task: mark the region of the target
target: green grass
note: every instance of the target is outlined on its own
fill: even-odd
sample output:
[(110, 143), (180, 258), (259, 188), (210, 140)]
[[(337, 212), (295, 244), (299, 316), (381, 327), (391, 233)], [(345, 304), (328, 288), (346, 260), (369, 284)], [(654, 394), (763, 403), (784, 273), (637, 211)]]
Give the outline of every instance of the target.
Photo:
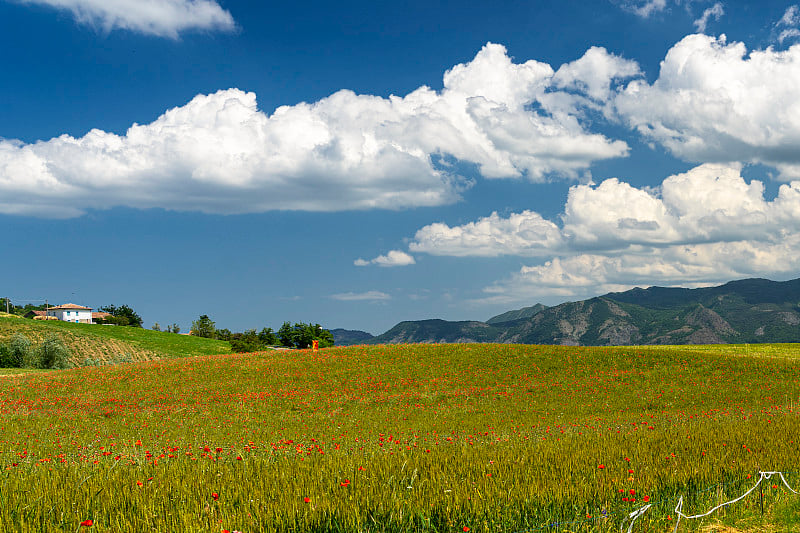
[(763, 357), (774, 357), (788, 359), (800, 359), (800, 345), (789, 343), (774, 343), (772, 344), (736, 344), (714, 345), (682, 345), (660, 346), (637, 346), (636, 349), (655, 349), (661, 351), (671, 351), (675, 353), (688, 354), (702, 354), (740, 356), (756, 358)]
[(229, 343), (217, 340), (130, 327), (78, 324), (59, 321), (38, 321), (15, 317), (0, 316), (0, 342), (7, 342), (16, 333), (24, 334), (33, 340), (40, 340), (54, 333), (61, 336), (72, 353), (73, 363), (80, 364), (86, 357), (107, 362), (114, 362), (121, 359), (128, 360), (144, 360), (229, 353), (231, 349)]
[[(0, 378), (0, 530), (28, 532), (78, 531), (81, 520), (93, 519), (92, 531), (257, 532), (424, 532), (619, 531), (622, 518), (648, 500), (654, 505), (637, 523), (635, 532), (672, 530), (677, 496), (684, 495), (684, 513), (699, 513), (745, 492), (761, 470), (792, 471), (787, 480), (800, 487), (800, 421), (794, 406), (800, 398), (800, 368), (795, 345), (776, 346), (766, 358), (704, 347), (590, 348), (506, 345), (398, 345), (301, 351), (203, 356)], [(719, 522), (745, 530), (798, 531), (798, 497), (779, 487), (764, 487), (765, 514), (761, 516), (757, 494), (702, 521), (682, 522), (680, 531), (693, 531)]]

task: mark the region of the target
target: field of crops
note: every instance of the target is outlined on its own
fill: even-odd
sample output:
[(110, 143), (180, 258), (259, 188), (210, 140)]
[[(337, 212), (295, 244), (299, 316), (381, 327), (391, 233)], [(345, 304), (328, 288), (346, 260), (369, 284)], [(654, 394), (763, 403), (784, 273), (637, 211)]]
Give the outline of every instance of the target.
[[(505, 345), (401, 345), (209, 356), (0, 377), (0, 531), (182, 532), (429, 531), (446, 532), (619, 531), (624, 516), (647, 503), (654, 505), (635, 523), (633, 531), (673, 531), (677, 497), (683, 494), (685, 514), (702, 512), (743, 493), (757, 481), (759, 470), (781, 470), (793, 488), (800, 486), (800, 423), (796, 404), (800, 398), (800, 350), (797, 346), (702, 348), (589, 348)], [(800, 525), (800, 498), (773, 479), (763, 485), (763, 516), (760, 490), (704, 520), (681, 521), (679, 531), (692, 531), (718, 520), (746, 531), (796, 531)]]

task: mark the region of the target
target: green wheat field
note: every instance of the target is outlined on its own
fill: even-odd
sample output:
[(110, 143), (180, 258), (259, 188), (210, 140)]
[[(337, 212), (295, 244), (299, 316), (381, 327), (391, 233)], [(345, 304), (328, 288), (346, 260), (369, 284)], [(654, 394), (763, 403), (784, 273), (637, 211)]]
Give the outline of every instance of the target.
[[(635, 523), (632, 531), (672, 531), (676, 524), (675, 505), (682, 494), (685, 514), (698, 514), (746, 492), (757, 480), (759, 471), (784, 471), (791, 487), (800, 488), (800, 347), (796, 345), (589, 348), (474, 344), (362, 346), (311, 351), (282, 351), (175, 358), (60, 371), (5, 374), (0, 379), (0, 530), (23, 532), (424, 532), (619, 531), (626, 516), (643, 505), (653, 504)], [(678, 531), (797, 531), (800, 526), (800, 498), (773, 478), (746, 498), (702, 520), (681, 521)]]

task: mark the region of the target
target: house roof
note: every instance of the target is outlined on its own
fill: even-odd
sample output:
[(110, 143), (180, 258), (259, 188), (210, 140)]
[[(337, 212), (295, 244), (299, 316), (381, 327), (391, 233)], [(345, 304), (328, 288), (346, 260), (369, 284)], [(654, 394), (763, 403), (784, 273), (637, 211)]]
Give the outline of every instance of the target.
[(100, 318), (105, 318), (113, 315), (109, 314), (111, 313), (103, 312), (92, 312), (92, 317), (93, 319)]
[(46, 311), (42, 310), (32, 310), (25, 313), (25, 316), (30, 316), (28, 315), (35, 316), (46, 316)]
[(51, 310), (90, 310), (93, 308), (78, 305), (71, 303), (61, 305), (48, 308)]

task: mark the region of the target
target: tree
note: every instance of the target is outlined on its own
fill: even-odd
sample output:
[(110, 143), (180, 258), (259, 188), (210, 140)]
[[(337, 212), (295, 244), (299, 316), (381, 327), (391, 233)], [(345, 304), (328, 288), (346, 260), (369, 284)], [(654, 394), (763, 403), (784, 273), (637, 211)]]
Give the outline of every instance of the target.
[(241, 333), (233, 333), (229, 341), (234, 352), (240, 353), (247, 352), (253, 352), (261, 350), (264, 347), (258, 336), (254, 328)]
[(177, 333), (175, 334), (179, 333), (181, 328), (180, 327), (178, 324), (172, 324), (170, 327), (168, 324), (166, 332)]
[(228, 328), (216, 329), (216, 338), (220, 340), (226, 341), (230, 341), (236, 334), (231, 332)]
[(295, 323), (292, 327), (289, 322), (284, 322), (277, 334), (277, 336), (283, 346), (292, 347), (303, 349), (310, 347), (314, 340), (318, 341), (320, 347), (326, 347), (333, 346), (334, 342), (333, 335), (327, 330), (323, 328), (318, 324)]
[(0, 298), (0, 311), (5, 313), (8, 309), (9, 314), (17, 314), (17, 308), (11, 303), (9, 299), (5, 298)]
[(192, 322), (191, 333), (196, 336), (208, 338), (215, 338), (216, 329), (215, 326), (215, 322), (210, 319), (207, 315), (201, 315), (199, 319)]
[(264, 328), (258, 333), (258, 337), (261, 343), (266, 346), (275, 345), (280, 342), (278, 338), (271, 328)]
[(284, 322), (277, 332), (277, 336), (282, 346), (289, 347), (293, 347), (294, 345), (293, 336), (293, 328), (289, 322)]
[(155, 331), (161, 331), (161, 327), (159, 323), (157, 322), (155, 322), (152, 327), (152, 330)]
[(107, 305), (109, 306), (100, 307), (100, 311), (106, 312), (112, 315), (116, 320), (106, 321), (120, 325), (126, 325), (134, 327), (142, 327), (142, 319), (129, 305), (123, 305), (118, 307), (114, 305)]
[(46, 369), (61, 369), (69, 367), (69, 361), (70, 353), (60, 337), (56, 335), (51, 335), (44, 340), (35, 350), (33, 356), (33, 366), (37, 368)]
[[(30, 311), (43, 311), (48, 307), (44, 304), (39, 305), (27, 304), (23, 306), (17, 306), (10, 304), (9, 308), (11, 313), (19, 316), (23, 316)], [(0, 311), (5, 311), (5, 303), (0, 303)]]

